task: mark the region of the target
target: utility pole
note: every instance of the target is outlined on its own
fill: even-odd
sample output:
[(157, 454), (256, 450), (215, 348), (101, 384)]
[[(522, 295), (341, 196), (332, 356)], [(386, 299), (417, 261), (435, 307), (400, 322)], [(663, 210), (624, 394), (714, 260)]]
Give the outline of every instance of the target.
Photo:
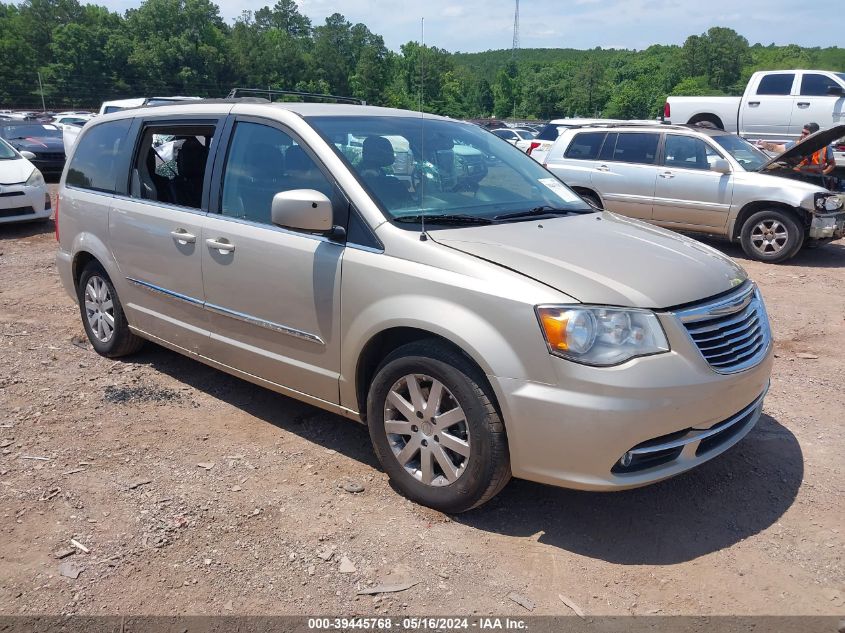
[[(515, 7), (513, 31), (512, 54), (512, 60), (514, 65), (516, 65), (518, 52), (520, 47), (519, 30), (519, 0), (515, 0)], [(514, 100), (512, 113), (512, 117), (516, 119), (516, 112), (517, 96), (514, 90)]]
[(46, 107), (44, 98), (43, 87), (40, 71), (36, 74), (38, 74), (39, 85), (42, 103), (42, 112), (46, 112)]

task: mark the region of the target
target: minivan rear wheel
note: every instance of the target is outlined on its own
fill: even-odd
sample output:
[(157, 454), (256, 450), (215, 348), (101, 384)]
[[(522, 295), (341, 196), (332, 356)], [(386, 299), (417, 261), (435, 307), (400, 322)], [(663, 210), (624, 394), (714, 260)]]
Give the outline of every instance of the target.
[(114, 358), (133, 353), (143, 346), (143, 339), (133, 334), (129, 329), (123, 309), (111, 280), (98, 262), (92, 261), (86, 265), (80, 277), (77, 287), (77, 294), (83, 325), (89, 340), (96, 352), (104, 356)]
[(783, 211), (776, 209), (767, 209), (753, 214), (744, 223), (741, 232), (741, 244), (744, 251), (748, 256), (759, 261), (774, 263), (785, 261), (795, 255), (800, 249), (804, 240), (804, 233), (795, 218)]
[(497, 494), (510, 479), (510, 466), (505, 429), (481, 372), (461, 354), (435, 341), (425, 341), (405, 345), (388, 356), (380, 366), (370, 386), (367, 403), (369, 432), (377, 457), (396, 487), (411, 500), (444, 512), (459, 513), (481, 505)]

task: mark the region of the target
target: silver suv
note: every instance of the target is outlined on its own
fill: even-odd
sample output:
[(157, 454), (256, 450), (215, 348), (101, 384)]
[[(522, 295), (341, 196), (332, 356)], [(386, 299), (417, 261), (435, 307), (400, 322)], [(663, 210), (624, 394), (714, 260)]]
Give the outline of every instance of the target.
[(622, 125), (575, 127), (564, 131), (549, 151), (544, 163), (548, 169), (595, 206), (672, 229), (720, 235), (739, 242), (748, 256), (765, 262), (780, 262), (796, 255), (807, 240), (816, 244), (845, 236), (844, 196), (821, 185), (828, 185), (803, 158), (826, 146), (845, 132), (845, 124), (820, 132), (773, 159), (739, 136), (719, 130), (695, 126), (643, 125)]
[[(111, 357), (130, 354), (147, 339), (244, 379), (368, 425), (376, 454), (397, 487), (413, 500), (451, 513), (467, 510), (489, 500), (514, 476), (556, 485), (593, 490), (614, 490), (652, 483), (695, 467), (737, 443), (759, 419), (773, 359), (769, 323), (760, 293), (741, 268), (722, 254), (693, 240), (608, 213), (598, 213), (526, 154), (472, 124), (399, 110), (339, 104), (254, 103), (232, 100), (141, 109), (99, 117), (85, 126), (60, 183), (58, 268), (66, 289), (78, 302), (84, 327), (96, 352)], [(449, 153), (490, 157), (469, 186), (435, 166), (456, 163)], [(397, 136), (405, 140), (415, 163), (411, 179), (394, 175)], [(350, 139), (362, 139), (359, 153), (346, 149)], [(168, 155), (160, 155), (161, 138), (168, 138)]]

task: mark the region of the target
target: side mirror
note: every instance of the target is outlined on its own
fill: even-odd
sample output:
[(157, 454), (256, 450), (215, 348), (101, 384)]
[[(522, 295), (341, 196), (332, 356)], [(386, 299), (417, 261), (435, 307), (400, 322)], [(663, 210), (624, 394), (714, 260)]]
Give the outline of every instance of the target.
[(273, 198), (271, 208), (271, 220), (273, 224), (281, 227), (304, 231), (325, 233), (331, 231), (333, 227), (333, 213), (331, 201), (321, 192), (309, 189), (299, 189), (276, 193)]
[(829, 85), (827, 93), (828, 95), (837, 96), (845, 96), (845, 89), (838, 85)]
[(727, 174), (731, 173), (731, 169), (730, 165), (728, 161), (724, 159), (716, 159), (710, 166), (710, 170), (716, 172), (723, 174)]
[(24, 150), (19, 152), (22, 157), (28, 160), (32, 160), (36, 158), (36, 155), (32, 152)]

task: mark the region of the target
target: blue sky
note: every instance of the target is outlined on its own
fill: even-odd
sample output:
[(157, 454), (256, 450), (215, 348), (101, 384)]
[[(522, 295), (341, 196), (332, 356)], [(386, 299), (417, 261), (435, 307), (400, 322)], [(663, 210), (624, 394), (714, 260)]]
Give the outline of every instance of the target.
[[(832, 46), (845, 44), (845, 13), (840, 0), (709, 0), (705, 1), (639, 0), (520, 0), (521, 47), (622, 48), (644, 48), (651, 44), (681, 44), (688, 35), (701, 33), (713, 26), (727, 26), (742, 34), (752, 43), (798, 44), (805, 46)], [(426, 43), (453, 51), (471, 52), (511, 47), (514, 0), (297, 0), (301, 11), (317, 25), (333, 12), (341, 12), (351, 23), (363, 22), (373, 31), (383, 36), (389, 48), (396, 50), (402, 43), (420, 38), (420, 18), (425, 17)], [(215, 0), (229, 22), (245, 9), (254, 10), (273, 4), (276, 0)], [(119, 11), (140, 4), (140, 0), (93, 0)]]

